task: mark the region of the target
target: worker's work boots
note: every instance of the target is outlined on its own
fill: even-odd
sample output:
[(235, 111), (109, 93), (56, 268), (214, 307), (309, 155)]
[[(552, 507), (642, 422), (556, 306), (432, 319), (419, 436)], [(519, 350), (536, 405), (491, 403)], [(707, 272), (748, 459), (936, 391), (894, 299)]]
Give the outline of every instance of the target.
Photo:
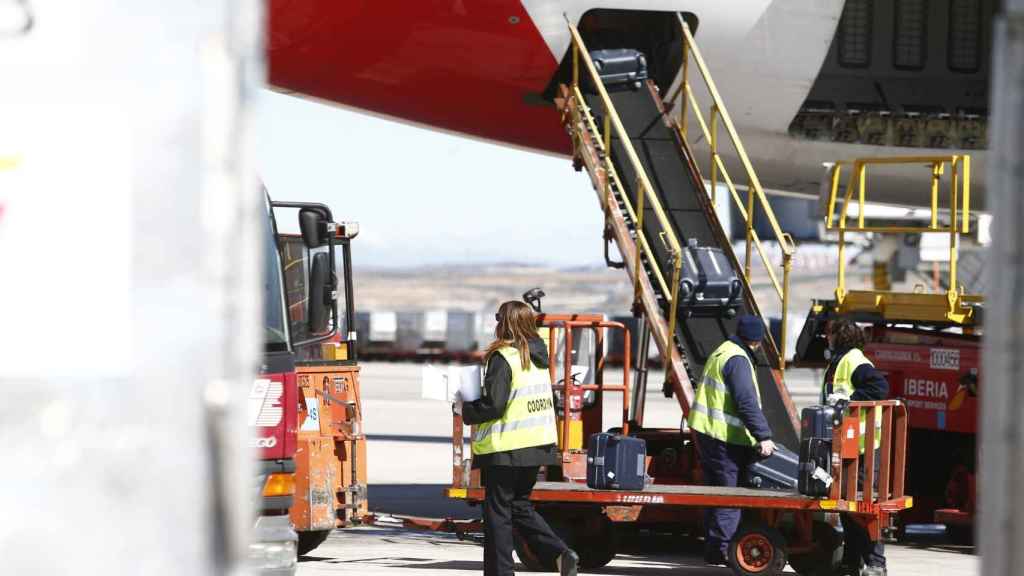
[(864, 566), (860, 572), (860, 576), (887, 576), (887, 570), (885, 567), (877, 566)]
[(579, 560), (578, 556), (572, 549), (566, 549), (561, 555), (556, 558), (556, 562), (560, 575), (561, 576), (577, 576), (577, 567)]

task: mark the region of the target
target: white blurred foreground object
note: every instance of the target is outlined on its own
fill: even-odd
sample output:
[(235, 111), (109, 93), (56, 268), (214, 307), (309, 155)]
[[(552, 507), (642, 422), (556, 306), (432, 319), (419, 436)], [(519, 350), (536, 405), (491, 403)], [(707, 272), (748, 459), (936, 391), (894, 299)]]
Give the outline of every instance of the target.
[(253, 93), (262, 80), (262, 2), (238, 0), (206, 0), (199, 2), (81, 0), (73, 2), (16, 2), (2, 16), (24, 7), (28, 25), (1, 23), (0, 66), (5, 72), (0, 114), (0, 334), (0, 440), (8, 464), (0, 504), (8, 521), (0, 523), (0, 572), (22, 576), (76, 574), (241, 574), (251, 524), (251, 455), (246, 445), (245, 396), (257, 363), (260, 340), (259, 245), (262, 201), (246, 146)]
[(1024, 319), (1021, 315), (1021, 295), (1024, 290), (1024, 230), (1020, 224), (1024, 211), (1024, 197), (1021, 193), (1021, 180), (1024, 173), (1024, 0), (1008, 0), (1002, 4), (1004, 13), (996, 18), (993, 47), (992, 114), (989, 139), (988, 210), (994, 217), (988, 266), (986, 316), (995, 319), (987, 324), (984, 343), (984, 393), (980, 395), (982, 405), (979, 474), (980, 524), (977, 535), (982, 557), (981, 574), (1020, 574), (1024, 561), (1024, 493), (1021, 489), (1021, 468), (1024, 456), (1024, 388), (1020, 384), (1021, 358), (1024, 353)]
[(471, 402), (479, 398), (481, 394), (481, 367), (476, 365), (470, 366), (449, 366), (441, 368), (430, 365), (424, 365), (422, 369), (421, 396), (424, 399), (452, 402), (456, 401), (457, 397), (462, 401)]

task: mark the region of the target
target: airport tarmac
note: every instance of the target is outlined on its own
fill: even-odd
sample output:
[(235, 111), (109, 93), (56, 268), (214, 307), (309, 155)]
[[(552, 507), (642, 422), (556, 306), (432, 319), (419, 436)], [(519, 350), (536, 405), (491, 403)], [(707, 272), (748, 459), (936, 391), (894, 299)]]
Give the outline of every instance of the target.
[[(368, 464), (370, 509), (384, 519), (376, 526), (335, 531), (324, 544), (300, 560), (298, 574), (305, 576), (326, 576), (353, 574), (438, 576), (482, 573), (482, 547), (474, 540), (461, 541), (451, 535), (407, 530), (388, 520), (388, 514), (465, 518), (479, 518), (478, 509), (443, 498), (442, 490), (451, 480), (451, 420), (449, 404), (420, 399), (420, 365), (409, 363), (365, 363), (362, 369), (364, 425), (368, 438)], [(703, 566), (699, 548), (694, 542), (662, 536), (627, 537), (619, 555), (609, 566), (588, 573), (611, 575), (654, 576), (682, 574), (724, 576), (731, 573), (728, 569)], [(973, 548), (950, 545), (939, 530), (924, 530), (908, 543), (888, 546), (889, 574), (913, 576), (965, 576), (979, 574), (979, 560)], [(651, 372), (645, 419), (650, 426), (679, 426), (680, 414), (676, 400), (664, 398), (660, 392), (661, 374)], [(786, 378), (798, 408), (814, 402), (817, 377), (812, 371), (791, 371)], [(621, 414), (621, 404), (610, 398), (605, 405), (605, 422), (611, 422)]]

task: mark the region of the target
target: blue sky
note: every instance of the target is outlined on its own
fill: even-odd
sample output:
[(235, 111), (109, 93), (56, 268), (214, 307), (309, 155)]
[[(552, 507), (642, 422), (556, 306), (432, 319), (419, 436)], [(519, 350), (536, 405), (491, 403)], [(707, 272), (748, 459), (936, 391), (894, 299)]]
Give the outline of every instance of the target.
[(274, 199), (321, 201), (331, 206), (337, 220), (357, 220), (362, 228), (356, 247), (355, 263), (391, 267), (507, 261), (543, 263), (565, 266), (601, 264), (602, 215), (586, 174), (574, 172), (569, 159), (532, 153), (411, 126), (264, 90), (260, 95), (256, 137), (257, 169)]

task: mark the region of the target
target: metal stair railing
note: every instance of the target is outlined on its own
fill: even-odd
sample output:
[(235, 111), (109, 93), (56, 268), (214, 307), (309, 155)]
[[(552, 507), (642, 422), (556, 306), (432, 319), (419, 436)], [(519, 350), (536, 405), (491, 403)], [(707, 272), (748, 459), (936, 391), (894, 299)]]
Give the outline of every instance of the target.
[[(970, 184), (971, 164), (969, 155), (936, 155), (857, 158), (851, 161), (840, 161), (833, 164), (830, 175), (831, 185), (825, 225), (828, 230), (838, 229), (839, 265), (835, 297), (840, 311), (871, 310), (886, 314), (892, 314), (911, 320), (951, 322), (964, 325), (974, 323), (974, 306), (983, 302), (985, 297), (977, 294), (967, 294), (958, 279), (959, 235), (970, 233)], [(950, 239), (948, 281), (945, 294), (926, 293), (922, 287), (914, 293), (901, 293), (889, 291), (850, 291), (846, 284), (845, 236), (846, 232), (893, 234), (948, 234)], [(930, 221), (927, 226), (868, 225), (865, 220), (867, 169), (871, 166), (923, 166), (929, 170), (931, 179), (930, 196), (931, 204)], [(940, 181), (948, 164), (950, 171), (949, 204), (949, 224), (940, 223)], [(841, 174), (844, 166), (852, 167), (849, 178), (841, 197)], [(855, 191), (857, 214), (854, 224), (848, 221)]]
[[(602, 208), (608, 213), (614, 200), (612, 187), (625, 191), (611, 158), (611, 139), (613, 134), (618, 138), (625, 151), (627, 160), (637, 175), (635, 184), (637, 201), (635, 207), (626, 193), (619, 195), (629, 217), (635, 224), (635, 243), (640, 252), (634, 260), (634, 301), (641, 302), (641, 260), (645, 257), (652, 264), (649, 268), (668, 306), (668, 342), (662, 349), (664, 366), (670, 365), (672, 341), (675, 332), (682, 261), (682, 246), (653, 187), (596, 69), (576, 26), (568, 21), (572, 42), (573, 70), (570, 91), (575, 105), (571, 107), (579, 117), (573, 119), (578, 123), (582, 123), (595, 138), (594, 144), (598, 147), (605, 174), (601, 196)], [(669, 254), (672, 278), (667, 279), (657, 264), (658, 259), (644, 230), (644, 215), (647, 208), (654, 212), (658, 228), (658, 239)], [(580, 88), (581, 65), (596, 89), (604, 111), (603, 129), (599, 130)], [(648, 310), (648, 315), (659, 314), (657, 310)]]
[[(746, 246), (743, 271), (748, 285), (752, 284), (752, 256), (755, 249), (781, 302), (781, 339), (778, 348), (780, 370), (784, 370), (786, 345), (790, 279), (795, 243), (789, 234), (782, 231), (757, 175), (687, 23), (681, 15), (677, 15), (683, 35), (683, 57), (679, 85), (665, 102), (672, 107), (679, 105), (679, 114), (673, 120), (687, 154), (691, 156), (692, 147), (688, 138), (689, 117), (692, 113), (710, 150), (710, 184), (711, 209), (715, 210), (719, 174), (727, 187), (745, 224)], [(758, 206), (764, 212), (782, 254), (782, 280), (781, 284), (754, 226), (755, 210)], [(741, 197), (734, 180), (722, 157), (719, 124), (724, 127), (730, 143), (742, 166), (741, 171), (748, 181), (745, 202)], [(696, 67), (712, 102), (706, 120), (689, 78), (690, 60)]]

